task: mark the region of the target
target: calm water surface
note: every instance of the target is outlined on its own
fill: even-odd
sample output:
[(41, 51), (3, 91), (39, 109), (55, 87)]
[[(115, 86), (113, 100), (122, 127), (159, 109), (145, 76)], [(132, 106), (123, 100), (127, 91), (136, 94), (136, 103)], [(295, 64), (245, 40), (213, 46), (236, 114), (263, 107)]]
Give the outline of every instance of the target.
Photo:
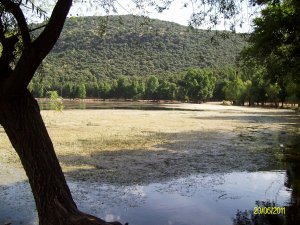
[[(128, 222), (132, 225), (206, 225), (210, 224), (219, 225), (226, 225), (233, 224), (233, 219), (238, 211), (252, 210), (256, 205), (256, 201), (267, 201), (274, 202), (276, 206), (284, 206), (288, 205), (291, 199), (291, 190), (285, 186), (286, 176), (286, 172), (282, 171), (267, 171), (265, 172), (236, 172), (224, 174), (203, 174), (195, 175), (162, 183), (154, 183), (146, 185), (123, 186), (121, 187), (105, 184), (80, 182), (70, 181), (68, 182), (79, 208), (86, 212), (96, 215), (109, 221), (119, 220), (123, 223)], [(34, 203), (29, 186), (26, 182), (1, 187), (0, 202), (0, 224), (10, 221), (14, 224), (38, 224), (36, 212), (34, 209)]]
[[(200, 110), (190, 109), (186, 109), (182, 108), (172, 107), (172, 104), (168, 103), (168, 105), (164, 104), (165, 103), (153, 102), (141, 102), (119, 101), (96, 101), (98, 100), (93, 101), (71, 100), (63, 100), (62, 103), (64, 107), (65, 110), (74, 109), (125, 109), (146, 110), (171, 110), (192, 111), (202, 111)], [(53, 109), (53, 103), (56, 103), (48, 100), (38, 100), (39, 105), (41, 110), (46, 110)]]

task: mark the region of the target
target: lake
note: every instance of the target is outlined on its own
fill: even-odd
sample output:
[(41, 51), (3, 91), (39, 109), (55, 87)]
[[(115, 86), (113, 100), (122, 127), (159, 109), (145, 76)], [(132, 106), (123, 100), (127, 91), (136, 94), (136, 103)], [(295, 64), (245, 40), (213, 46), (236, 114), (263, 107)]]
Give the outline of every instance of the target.
[[(216, 103), (200, 104), (143, 103), (133, 102), (89, 102), (67, 101), (63, 113), (58, 113), (47, 110), (41, 111), (47, 127), (50, 133), (73, 196), (79, 208), (84, 211), (109, 221), (117, 220), (132, 225), (223, 225), (281, 224), (290, 225), (299, 223), (300, 214), (299, 197), (300, 172), (299, 161), (282, 159), (287, 150), (292, 148), (299, 153), (299, 116), (291, 111), (232, 106), (226, 107)], [(16, 162), (4, 133), (0, 127), (0, 225), (7, 223), (29, 225), (37, 225), (38, 221), (33, 198), (24, 172)], [(258, 215), (253, 213), (259, 208), (270, 207), (278, 207), (282, 210), (280, 215)], [(46, 102), (40, 104), (42, 109), (49, 109)]]
[[(63, 100), (62, 103), (65, 110), (78, 109), (83, 109), (81, 110), (88, 109), (120, 109), (143, 110), (179, 110), (192, 111), (195, 109), (181, 108), (175, 107), (179, 104), (165, 103), (153, 102), (149, 101), (141, 102), (143, 101), (138, 102), (126, 101), (113, 101), (91, 100)], [(56, 102), (52, 101), (40, 99), (38, 102), (41, 110), (48, 110), (53, 109), (52, 105), (50, 105)]]
[[(285, 171), (262, 171), (260, 172), (236, 172), (220, 174), (200, 174), (161, 183), (152, 183), (148, 185), (118, 186), (106, 184), (70, 181), (68, 182), (76, 201), (80, 203), (78, 208), (109, 221), (115, 221), (128, 222), (133, 225), (205, 225), (209, 224), (220, 225), (231, 225), (237, 217), (237, 212), (249, 212), (250, 219), (254, 209), (259, 203), (256, 201), (274, 203), (276, 207), (285, 207), (286, 214), (291, 203), (292, 195), (292, 189), (284, 185), (287, 179)], [(36, 212), (34, 210), (34, 204), (28, 183), (25, 182), (6, 186), (1, 186), (1, 192), (0, 196), (1, 204), (0, 211), (1, 225), (8, 221), (15, 224), (38, 224)]]

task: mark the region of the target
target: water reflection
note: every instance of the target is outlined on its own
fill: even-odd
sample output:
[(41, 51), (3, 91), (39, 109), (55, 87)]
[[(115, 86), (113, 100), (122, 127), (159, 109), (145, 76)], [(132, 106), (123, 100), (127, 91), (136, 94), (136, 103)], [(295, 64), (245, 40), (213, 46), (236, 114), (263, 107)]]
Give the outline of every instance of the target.
[[(299, 170), (300, 172), (300, 167), (299, 163), (295, 163), (288, 162), (288, 168), (286, 172), (285, 182), (285, 186), (291, 190), (291, 195), (288, 202), (281, 207), (281, 212), (277, 215), (278, 214), (273, 215), (267, 214), (255, 214), (253, 210), (247, 210), (243, 211), (239, 209), (236, 214), (235, 218), (233, 220), (233, 225), (289, 225), (300, 224), (300, 200), (299, 196), (300, 186), (300, 177)], [(273, 201), (269, 200), (267, 201), (256, 201), (256, 205), (261, 208), (268, 207), (275, 208), (273, 207), (279, 206)]]
[[(289, 218), (288, 213), (287, 207), (283, 206), (278, 208), (285, 209), (279, 214), (257, 214), (252, 210), (241, 211), (239, 210), (237, 211), (236, 216), (233, 220), (233, 225), (277, 225), (292, 224), (296, 224), (294, 223), (286, 223), (287, 219)], [(256, 204), (258, 207), (264, 209), (269, 207), (273, 208), (278, 206), (273, 202), (263, 202), (257, 201)]]
[[(92, 101), (65, 100), (61, 103), (63, 104), (63, 108), (67, 110), (72, 109), (124, 109), (145, 110), (169, 110), (190, 111), (201, 111), (203, 110), (191, 109), (187, 109), (176, 107), (172, 107), (172, 104), (165, 104), (157, 102), (133, 102), (127, 101), (129, 102), (109, 101), (102, 101), (98, 100)], [(55, 108), (54, 106), (53, 108), (53, 102), (46, 100), (38, 100), (39, 105), (41, 110), (51, 110)]]
[(292, 193), (291, 200), (289, 207), (289, 215), (287, 219), (288, 219), (288, 224), (300, 224), (300, 173), (299, 175), (300, 168), (300, 164), (295, 162), (293, 163), (289, 163), (289, 166), (287, 170), (287, 177), (286, 186), (292, 189)]
[[(264, 217), (254, 217), (251, 212), (258, 202), (269, 202), (273, 203), (277, 206), (290, 206), (290, 198), (294, 199), (292, 205), (299, 211), (299, 198), (294, 198), (294, 182), (291, 178), (291, 175), (286, 176), (286, 171), (268, 171), (266, 172), (236, 172), (224, 174), (202, 174), (191, 176), (162, 183), (154, 183), (147, 185), (123, 186), (122, 187), (105, 184), (83, 182), (69, 181), (69, 184), (75, 199), (78, 204), (80, 209), (110, 221), (118, 220), (124, 223), (128, 221), (130, 225), (194, 225), (214, 224), (216, 225), (249, 224), (266, 224), (254, 222), (258, 220), (265, 221)], [(20, 183), (7, 187), (0, 187), (1, 190), (0, 197), (1, 204), (0, 209), (0, 224), (3, 224), (9, 218), (13, 219), (13, 224), (17, 224), (22, 221), (25, 224), (38, 224), (35, 218), (36, 213), (33, 209), (30, 213), (28, 210), (34, 208), (34, 203), (32, 198), (28, 199), (29, 188), (25, 185)], [(294, 224), (295, 220), (288, 218), (283, 218), (284, 223), (279, 224)], [(26, 201), (26, 207), (18, 207), (21, 201)], [(9, 203), (11, 204), (5, 206), (1, 203)], [(290, 209), (287, 214), (290, 215)], [(13, 200), (9, 198), (13, 196)], [(32, 218), (28, 218), (30, 214)]]

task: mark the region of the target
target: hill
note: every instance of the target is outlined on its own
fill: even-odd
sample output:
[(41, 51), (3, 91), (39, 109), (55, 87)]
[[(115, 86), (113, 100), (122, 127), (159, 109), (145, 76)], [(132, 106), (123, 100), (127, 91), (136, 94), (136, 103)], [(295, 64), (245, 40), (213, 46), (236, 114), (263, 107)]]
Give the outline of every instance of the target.
[(175, 23), (127, 15), (128, 16), (90, 17), (76, 17), (67, 19), (66, 23), (60, 38), (48, 57), (44, 60), (43, 65), (39, 70), (36, 80), (43, 77), (43, 82), (50, 86), (68, 82), (72, 83), (83, 82), (93, 82), (101, 80), (111, 80), (122, 75), (127, 76), (172, 75), (187, 71), (188, 68), (226, 67), (233, 64), (236, 56), (246, 43), (240, 34), (233, 34), (229, 32), (220, 32), (191, 29)]

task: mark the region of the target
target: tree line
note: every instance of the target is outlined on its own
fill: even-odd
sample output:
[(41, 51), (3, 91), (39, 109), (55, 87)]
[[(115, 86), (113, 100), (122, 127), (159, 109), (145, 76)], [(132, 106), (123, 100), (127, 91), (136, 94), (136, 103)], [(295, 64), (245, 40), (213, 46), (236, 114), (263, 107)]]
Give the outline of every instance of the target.
[(138, 100), (142, 99), (147, 100), (170, 100), (193, 101), (205, 101), (213, 97), (213, 93), (215, 86), (216, 78), (212, 70), (204, 69), (189, 69), (185, 74), (176, 76), (163, 77), (152, 75), (147, 78), (139, 77), (131, 77), (121, 76), (116, 79), (113, 79), (105, 81), (100, 80), (100, 81), (76, 83), (72, 83), (68, 82), (59, 84), (44, 84), (35, 79), (30, 83), (28, 88), (35, 97), (40, 98), (47, 97), (47, 92), (52, 91), (56, 91), (62, 98), (78, 98), (82, 99), (87, 98), (116, 99), (129, 99)]
[[(245, 70), (246, 74), (251, 82), (249, 87), (255, 86), (257, 88), (246, 88), (250, 91), (248, 99), (252, 102), (259, 97), (267, 97), (269, 101), (273, 101), (277, 107), (278, 102), (283, 102), (298, 103), (299, 107), (300, 93), (300, 78), (299, 74), (300, 68), (300, 23), (298, 22), (300, 18), (300, 1), (296, 0), (286, 0), (282, 1), (270, 1), (261, 12), (261, 16), (254, 19), (254, 31), (249, 35), (247, 47), (241, 52), (242, 66)], [(259, 101), (265, 101), (263, 98)]]
[(259, 66), (255, 67), (243, 64), (238, 67), (233, 67), (214, 69), (190, 69), (185, 73), (178, 74), (171, 76), (160, 76), (154, 75), (147, 77), (125, 76), (121, 76), (116, 79), (94, 81), (92, 82), (82, 82), (78, 83), (64, 82), (51, 84), (41, 82), (37, 79), (33, 79), (29, 86), (29, 89), (35, 97), (40, 98), (47, 97), (48, 91), (54, 91), (63, 98), (77, 99), (93, 98), (104, 99), (121, 99), (144, 100), (175, 100), (185, 102), (204, 102), (210, 100), (219, 101), (226, 100), (231, 102), (236, 105), (263, 105), (266, 103), (273, 103), (275, 107), (282, 103), (290, 103), (294, 104), (298, 102), (300, 96), (297, 90), (297, 85), (291, 82), (280, 83), (274, 82), (266, 77), (267, 73), (266, 68)]

